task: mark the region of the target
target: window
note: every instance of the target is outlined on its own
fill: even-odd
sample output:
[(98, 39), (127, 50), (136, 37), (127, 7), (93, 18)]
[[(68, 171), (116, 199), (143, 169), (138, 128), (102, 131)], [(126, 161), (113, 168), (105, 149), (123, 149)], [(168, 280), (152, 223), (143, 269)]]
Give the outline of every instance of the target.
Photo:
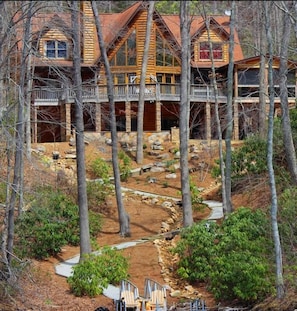
[[(211, 50), (210, 49), (210, 43), (208, 42), (203, 42), (201, 43), (200, 44), (200, 60), (210, 60), (211, 58), (211, 53), (210, 55)], [(216, 60), (222, 60), (223, 58), (223, 53), (222, 44), (218, 43), (212, 43), (213, 59)]]
[(259, 85), (259, 69), (253, 68), (246, 68), (248, 69), (243, 69), (238, 71), (238, 81), (239, 85)]
[(171, 66), (169, 67), (175, 66), (179, 66), (179, 64), (177, 60), (174, 56), (167, 43), (165, 39), (164, 40), (158, 32), (157, 31), (156, 38), (156, 65), (159, 66)]
[(67, 43), (63, 41), (56, 41), (52, 40), (54, 41), (47, 41), (46, 44), (46, 57), (49, 58), (66, 58), (67, 56)]
[(112, 66), (136, 66), (136, 55), (137, 57), (136, 48), (136, 30), (133, 30), (133, 31), (128, 38), (123, 44), (118, 51), (114, 57), (112, 58), (111, 63)]

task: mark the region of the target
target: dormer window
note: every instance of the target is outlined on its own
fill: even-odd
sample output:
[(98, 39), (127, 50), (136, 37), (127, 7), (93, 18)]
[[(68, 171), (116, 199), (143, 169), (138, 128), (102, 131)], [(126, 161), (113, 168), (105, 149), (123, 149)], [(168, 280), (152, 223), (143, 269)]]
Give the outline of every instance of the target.
[(46, 57), (49, 58), (63, 58), (63, 59), (67, 58), (67, 43), (64, 41), (51, 40), (46, 42)]
[[(211, 60), (211, 54), (210, 43), (208, 42), (201, 42), (200, 45), (200, 60)], [(223, 51), (222, 44), (220, 43), (212, 43), (213, 59), (216, 60), (222, 60), (223, 58)]]

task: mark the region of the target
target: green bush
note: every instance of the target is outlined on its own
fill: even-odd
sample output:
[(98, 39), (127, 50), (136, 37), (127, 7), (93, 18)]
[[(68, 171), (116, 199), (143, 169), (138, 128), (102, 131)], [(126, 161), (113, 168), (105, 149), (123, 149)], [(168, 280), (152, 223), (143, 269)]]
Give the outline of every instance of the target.
[(67, 279), (72, 293), (77, 296), (82, 296), (86, 295), (92, 297), (102, 294), (103, 290), (110, 284), (117, 285), (123, 279), (128, 278), (128, 261), (118, 250), (108, 247), (104, 247), (98, 252), (101, 254), (93, 254), (86, 255), (84, 259), (77, 265), (73, 269), (73, 275)]
[(200, 209), (202, 205), (203, 199), (201, 195), (201, 191), (199, 189), (190, 178), (190, 185), (191, 197), (191, 201), (193, 209), (198, 210)]
[[(49, 188), (40, 188), (38, 193), (36, 194), (37, 198), (31, 204), (31, 208), (20, 216), (16, 223), (16, 252), (21, 256), (39, 259), (43, 259), (59, 253), (64, 245), (79, 245), (79, 217), (78, 206), (69, 198), (60, 192)], [(93, 237), (97, 235), (101, 227), (102, 218), (98, 213), (95, 217), (91, 211), (89, 216), (90, 222), (90, 232)]]
[(286, 262), (295, 265), (297, 265), (296, 251), (297, 247), (297, 225), (296, 221), (297, 207), (296, 203), (297, 197), (297, 187), (292, 187), (287, 189), (283, 192), (279, 198), (279, 214), (278, 218), (279, 222), (279, 228), (282, 242), (282, 246), (285, 252), (286, 256)]
[(4, 203), (6, 200), (6, 183), (2, 182), (0, 184), (0, 202), (4, 204)]
[(131, 175), (131, 168), (132, 168), (131, 164), (131, 160), (129, 156), (122, 150), (120, 150), (118, 154), (119, 162), (119, 168), (121, 176), (121, 181), (127, 181), (128, 179)]
[(215, 246), (215, 250), (216, 256), (213, 257), (210, 278), (210, 287), (216, 298), (235, 299), (245, 302), (252, 302), (262, 298), (272, 291), (273, 283), (268, 277), (274, 273), (271, 270), (271, 263), (268, 259), (272, 251), (271, 239), (267, 234), (270, 230), (269, 223), (266, 215), (260, 210), (253, 211), (246, 208), (240, 208), (229, 216), (223, 223), (218, 236), (217, 234), (218, 242)]
[(90, 208), (95, 208), (97, 211), (97, 207), (103, 204), (106, 200), (108, 196), (112, 193), (113, 189), (112, 185), (108, 180), (108, 183), (101, 181), (88, 181), (87, 184), (87, 189), (88, 203)]
[(217, 227), (216, 223), (212, 222), (203, 221), (198, 224), (196, 224), (181, 231), (181, 240), (172, 251), (180, 255), (180, 259), (177, 272), (180, 277), (184, 279), (188, 280), (192, 282), (199, 281), (205, 281), (209, 277), (211, 269), (211, 259), (214, 255), (214, 247), (216, 235)]
[(93, 174), (96, 175), (94, 176), (101, 179), (105, 182), (107, 182), (111, 173), (111, 168), (110, 166), (104, 159), (100, 158), (95, 158), (97, 159), (93, 160), (90, 166)]
[(271, 243), (267, 233), (270, 230), (266, 215), (259, 210), (255, 211), (245, 208), (241, 208), (229, 215), (221, 226), (211, 223), (202, 222), (191, 227), (184, 229), (181, 235), (181, 239), (173, 251), (179, 255), (180, 259), (177, 272), (181, 277), (193, 282), (198, 281), (206, 282), (210, 290), (217, 299), (231, 300), (236, 299), (239, 301), (248, 303), (253, 302), (268, 295), (273, 290), (273, 282), (269, 279), (269, 275), (273, 275), (271, 268), (272, 264), (268, 259), (271, 253)]

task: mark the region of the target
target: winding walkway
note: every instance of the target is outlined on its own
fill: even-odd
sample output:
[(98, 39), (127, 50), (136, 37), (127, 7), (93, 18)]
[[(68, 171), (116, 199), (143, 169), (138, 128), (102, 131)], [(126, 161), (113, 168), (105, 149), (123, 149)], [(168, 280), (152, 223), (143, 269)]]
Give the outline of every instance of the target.
[[(72, 268), (79, 262), (80, 256), (79, 254), (65, 261), (55, 265), (55, 273), (61, 276), (67, 277), (71, 276), (72, 272)], [(222, 203), (216, 201), (210, 200), (206, 200), (202, 202), (207, 204), (212, 211), (208, 219), (211, 220), (218, 220), (223, 218), (223, 212)], [(119, 288), (112, 285), (109, 285), (103, 292), (104, 295), (111, 299), (118, 300), (120, 295)], [(125, 242), (114, 245), (110, 246), (117, 249), (122, 249), (135, 246), (139, 244), (144, 243), (151, 239), (140, 239), (133, 241)], [(164, 196), (154, 194), (140, 191), (135, 191), (127, 188), (123, 188), (122, 191), (133, 191), (135, 194), (148, 196), (152, 197), (156, 197), (173, 200), (180, 201), (180, 199)], [(100, 254), (100, 251), (95, 253)]]

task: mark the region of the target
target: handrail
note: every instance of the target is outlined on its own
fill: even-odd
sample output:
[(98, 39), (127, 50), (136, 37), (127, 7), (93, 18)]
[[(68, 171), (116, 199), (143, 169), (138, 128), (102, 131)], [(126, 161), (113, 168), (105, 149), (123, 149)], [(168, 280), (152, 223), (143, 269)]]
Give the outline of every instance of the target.
[[(157, 101), (164, 100), (178, 100), (180, 96), (180, 84), (173, 84), (153, 83), (145, 85), (144, 96), (145, 100)], [(35, 101), (39, 101), (43, 100), (50, 101), (56, 101), (63, 100), (67, 102), (71, 102), (74, 101), (75, 94), (73, 89), (67, 88), (36, 87), (33, 91), (33, 97)], [(113, 86), (113, 94), (115, 101), (139, 101), (140, 85), (138, 84), (119, 84)], [(89, 101), (101, 102), (108, 101), (108, 91), (106, 85), (90, 85), (82, 87), (82, 96), (84, 101), (91, 100)], [(192, 101), (198, 98), (209, 100), (214, 97), (214, 92), (213, 87), (206, 85), (191, 85), (190, 92), (190, 97)], [(221, 91), (218, 96), (225, 96)]]

